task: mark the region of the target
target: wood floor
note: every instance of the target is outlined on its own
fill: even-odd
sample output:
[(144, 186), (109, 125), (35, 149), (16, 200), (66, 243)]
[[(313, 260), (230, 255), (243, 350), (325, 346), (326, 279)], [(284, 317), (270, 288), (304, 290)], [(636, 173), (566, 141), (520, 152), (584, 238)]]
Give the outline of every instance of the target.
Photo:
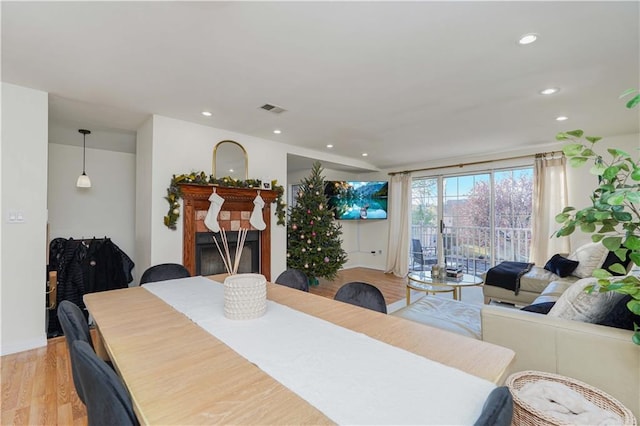
[(87, 420), (85, 407), (76, 394), (71, 375), (69, 357), (64, 337), (49, 339), (46, 347), (4, 356), (0, 358), (0, 368), (2, 392), (1, 425), (87, 425)]
[(333, 298), (340, 287), (348, 282), (357, 281), (365, 282), (373, 285), (380, 289), (385, 299), (387, 306), (406, 297), (406, 279), (397, 277), (391, 274), (386, 274), (379, 270), (358, 267), (345, 270), (339, 271), (337, 278), (333, 281), (327, 281), (321, 277), (319, 285), (310, 287), (310, 293), (316, 294), (324, 297)]
[[(64, 336), (49, 339), (46, 347), (0, 357), (1, 405), (0, 425), (87, 425), (86, 410), (75, 391), (71, 374), (69, 356)], [(371, 283), (381, 290), (388, 305), (405, 297), (405, 280), (377, 270), (362, 268), (354, 268), (348, 270), (340, 271), (336, 280), (332, 282), (321, 280), (320, 285), (311, 288), (309, 292), (326, 297), (333, 298), (338, 289), (347, 282), (360, 281)]]

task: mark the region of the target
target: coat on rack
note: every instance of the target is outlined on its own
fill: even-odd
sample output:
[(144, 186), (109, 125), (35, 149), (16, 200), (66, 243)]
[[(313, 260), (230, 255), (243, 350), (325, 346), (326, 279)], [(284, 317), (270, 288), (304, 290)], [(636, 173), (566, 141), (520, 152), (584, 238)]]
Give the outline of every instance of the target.
[[(57, 271), (57, 286), (56, 305), (63, 300), (68, 300), (79, 306), (88, 317), (82, 297), (84, 294), (121, 288), (126, 288), (133, 279), (131, 272), (134, 266), (133, 261), (114, 243), (107, 237), (99, 239), (95, 238), (78, 240), (61, 238), (57, 238), (51, 241), (50, 248), (49, 271)], [(54, 309), (50, 314), (48, 330), (48, 336), (51, 337), (63, 334)]]

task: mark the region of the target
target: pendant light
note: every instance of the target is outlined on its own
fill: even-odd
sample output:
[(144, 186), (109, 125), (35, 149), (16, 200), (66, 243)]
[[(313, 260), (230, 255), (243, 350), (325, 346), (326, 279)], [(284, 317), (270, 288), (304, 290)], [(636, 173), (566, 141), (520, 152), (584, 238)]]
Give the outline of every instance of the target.
[(83, 134), (83, 167), (82, 174), (78, 177), (76, 185), (79, 188), (91, 188), (91, 183), (90, 178), (86, 175), (85, 170), (86, 146), (86, 135), (91, 134), (91, 130), (82, 129), (78, 129), (79, 133)]

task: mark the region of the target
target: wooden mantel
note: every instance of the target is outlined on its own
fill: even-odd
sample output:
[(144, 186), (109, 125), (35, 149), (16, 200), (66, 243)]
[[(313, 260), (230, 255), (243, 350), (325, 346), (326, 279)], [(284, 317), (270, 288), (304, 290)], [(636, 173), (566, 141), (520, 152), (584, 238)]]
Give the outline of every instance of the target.
[(271, 246), (270, 237), (271, 213), (271, 203), (277, 199), (277, 193), (272, 190), (261, 190), (254, 188), (235, 188), (210, 185), (184, 184), (179, 184), (183, 200), (183, 264), (189, 271), (191, 275), (195, 275), (196, 269), (196, 211), (209, 210), (210, 204), (209, 198), (215, 188), (217, 194), (225, 200), (220, 211), (252, 211), (254, 207), (253, 202), (258, 192), (265, 203), (263, 210), (263, 217), (266, 227), (260, 234), (260, 273), (270, 281), (270, 266), (271, 262), (270, 251)]

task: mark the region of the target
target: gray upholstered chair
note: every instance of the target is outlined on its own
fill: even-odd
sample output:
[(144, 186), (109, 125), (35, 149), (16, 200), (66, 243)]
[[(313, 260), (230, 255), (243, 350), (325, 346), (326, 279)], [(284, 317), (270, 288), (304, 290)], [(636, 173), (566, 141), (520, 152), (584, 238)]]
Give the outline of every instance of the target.
[(77, 367), (79, 379), (85, 396), (85, 404), (87, 409), (88, 425), (117, 425), (121, 426), (132, 425), (139, 425), (134, 411), (130, 395), (117, 374), (102, 360), (96, 355), (94, 351), (85, 341), (74, 341), (71, 346), (71, 360)]
[(309, 290), (308, 278), (302, 271), (295, 269), (289, 269), (281, 273), (276, 279), (274, 283), (283, 285), (303, 291), (308, 292)]
[[(62, 300), (58, 306), (57, 311), (58, 318), (66, 340), (69, 353), (71, 353), (71, 346), (74, 341), (82, 341), (86, 343), (93, 349), (93, 345), (87, 320), (79, 307), (73, 303), (67, 300)], [(76, 391), (81, 401), (85, 404), (85, 396), (82, 391), (80, 384), (76, 367), (72, 361), (71, 363), (72, 377)]]
[(481, 414), (474, 424), (474, 426), (510, 426), (513, 415), (513, 399), (509, 390), (505, 385), (494, 389), (489, 395), (485, 403)]
[(143, 274), (140, 281), (140, 284), (182, 278), (186, 278), (191, 276), (188, 270), (182, 264), (168, 263), (164, 263), (153, 266), (147, 269)]
[(333, 299), (383, 313), (387, 313), (386, 303), (383, 295), (378, 288), (370, 284), (362, 282), (349, 282), (351, 283), (344, 284), (338, 291)]

